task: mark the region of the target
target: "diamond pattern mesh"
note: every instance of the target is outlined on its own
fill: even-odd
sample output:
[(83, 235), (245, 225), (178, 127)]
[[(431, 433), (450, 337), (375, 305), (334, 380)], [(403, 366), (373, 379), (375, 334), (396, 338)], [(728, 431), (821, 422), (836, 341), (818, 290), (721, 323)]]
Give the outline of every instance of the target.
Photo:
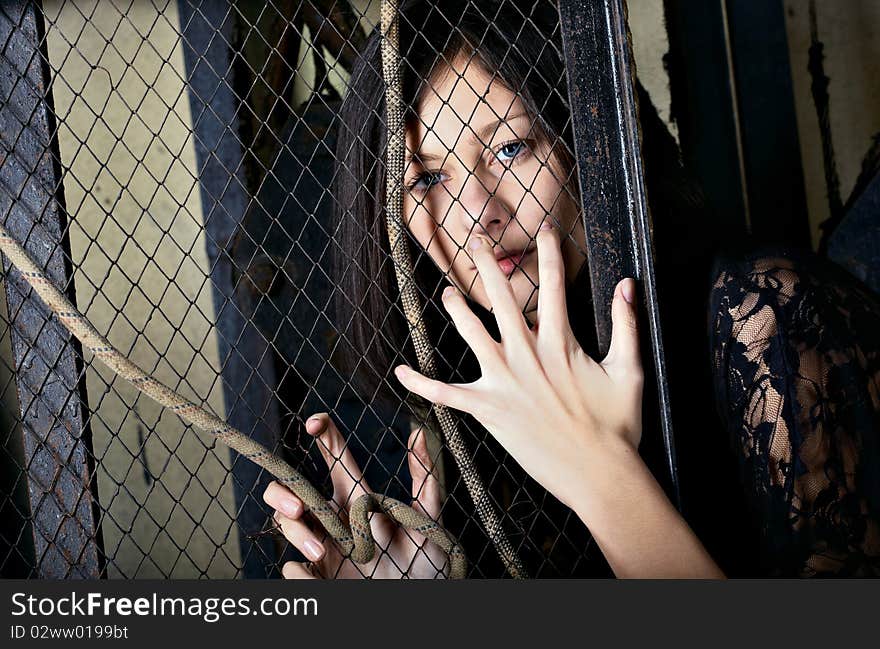
[[(41, 5), (12, 1), (0, 7), (3, 165), (0, 216), (104, 336), (153, 376), (268, 445), (330, 493), (329, 473), (303, 423), (314, 412), (331, 413), (374, 491), (409, 499), (406, 441), (412, 428), (425, 422), (426, 405), (404, 391), (390, 371), (400, 361), (415, 365), (382, 229), (384, 96), (378, 58), (378, 1), (44, 0)], [(262, 494), (271, 477), (185, 425), (85, 353), (19, 280), (8, 280), (0, 304), (0, 437), (0, 571), (5, 576), (148, 578), (278, 577), (282, 562), (300, 556), (276, 532)], [(553, 2), (405, 3), (400, 19), (410, 153), (404, 213), (425, 320), (436, 343), (440, 379), (475, 380), (476, 362), (439, 305), (440, 291), (451, 282), (471, 294), (474, 310), (493, 328), (464, 245), (476, 232), (490, 237), (508, 261), (528, 318), (538, 286), (528, 247), (545, 218), (561, 228), (575, 290), (583, 290), (584, 234), (573, 205), (578, 205), (559, 29)], [(477, 422), (462, 416), (460, 425), (507, 533), (534, 576), (598, 575), (607, 571), (580, 520), (527, 477)], [(432, 447), (444, 484), (443, 523), (464, 544), (473, 577), (501, 577), (505, 572), (477, 519), (454, 464), (438, 440)], [(590, 337), (589, 314), (577, 317)], [(469, 101), (478, 112), (460, 114)]]

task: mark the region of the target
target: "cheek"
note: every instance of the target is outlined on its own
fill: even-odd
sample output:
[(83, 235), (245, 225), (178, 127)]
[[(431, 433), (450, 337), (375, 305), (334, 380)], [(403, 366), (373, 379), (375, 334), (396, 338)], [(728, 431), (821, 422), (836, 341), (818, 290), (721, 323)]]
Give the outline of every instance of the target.
[(550, 168), (544, 167), (538, 175), (535, 182), (535, 187), (539, 189), (537, 198), (543, 210), (551, 213), (561, 222), (567, 226), (570, 221), (569, 210), (566, 208), (570, 200), (563, 186)]
[(428, 210), (424, 205), (418, 202), (410, 196), (405, 196), (403, 204), (403, 210), (406, 226), (418, 243), (423, 249), (427, 246), (431, 238), (436, 227)]
[(439, 225), (433, 215), (436, 210), (428, 201), (422, 202), (417, 201), (410, 196), (404, 198), (404, 212), (407, 216), (407, 225), (410, 232), (417, 242), (422, 251), (426, 251), (434, 264), (444, 274), (448, 274), (452, 271), (453, 261), (456, 257), (457, 246), (445, 228)]
[[(531, 205), (532, 211), (522, 211), (524, 221), (527, 213), (541, 220), (547, 212), (556, 220), (563, 234), (562, 250), (568, 281), (573, 280), (585, 262), (585, 236), (579, 206), (568, 190), (559, 180), (560, 176), (554, 172), (550, 165), (537, 163), (529, 175), (532, 191), (526, 194), (524, 205)], [(535, 222), (535, 228), (539, 227)]]
[(563, 257), (566, 269), (566, 278), (572, 282), (587, 261), (586, 250), (586, 239), (584, 227), (578, 207), (572, 198), (566, 195), (565, 200), (561, 201), (564, 206), (558, 218), (563, 224), (563, 230), (566, 234), (562, 244)]
[(513, 170), (516, 178), (508, 185), (517, 196), (510, 196), (518, 206), (517, 213), (521, 219), (536, 219), (536, 224), (548, 213), (552, 213), (558, 218), (558, 209), (564, 192), (561, 185), (548, 166), (535, 158)]

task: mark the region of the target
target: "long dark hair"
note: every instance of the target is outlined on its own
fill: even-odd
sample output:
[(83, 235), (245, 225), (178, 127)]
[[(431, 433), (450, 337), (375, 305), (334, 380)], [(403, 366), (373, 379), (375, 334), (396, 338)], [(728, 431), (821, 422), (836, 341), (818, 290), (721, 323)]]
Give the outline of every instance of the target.
[[(385, 86), (381, 71), (380, 32), (373, 31), (356, 62), (339, 116), (333, 196), (335, 200), (334, 268), (339, 336), (338, 361), (345, 375), (353, 377), (364, 399), (389, 398), (387, 377), (394, 364), (414, 362), (405, 321), (397, 300), (397, 288), (387, 240), (384, 211), (386, 130), (384, 126)], [(533, 136), (551, 147), (556, 168), (570, 172), (574, 169), (566, 82), (556, 6), (548, 0), (464, 1), (453, 0), (435, 4), (421, 0), (402, 3), (400, 10), (400, 35), (404, 101), (410, 110), (408, 120), (415, 120), (419, 102), (437, 64), (462, 54), (481, 64), (487, 72), (518, 95), (531, 119)], [(454, 342), (455, 336), (434, 298), (445, 280), (428, 256), (410, 236), (410, 248), (429, 332), (436, 337), (442, 378), (451, 381), (450, 372), (461, 369), (461, 359), (443, 353), (444, 342)]]

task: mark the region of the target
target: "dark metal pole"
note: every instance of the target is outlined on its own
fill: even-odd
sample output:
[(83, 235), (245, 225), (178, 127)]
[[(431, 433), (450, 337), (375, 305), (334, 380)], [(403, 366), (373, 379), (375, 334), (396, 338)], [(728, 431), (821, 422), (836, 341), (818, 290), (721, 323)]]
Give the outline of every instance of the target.
[(809, 246), (810, 237), (785, 21), (785, 9), (782, 0), (745, 1), (741, 0), (716, 0), (710, 1), (664, 0), (669, 46), (668, 62), (673, 117), (677, 123), (683, 158), (702, 186), (720, 239), (727, 240), (749, 234), (759, 243), (781, 243)]
[(782, 0), (764, 0), (758, 3), (747, 0), (727, 0), (725, 5), (736, 90), (736, 110), (740, 121), (741, 147), (747, 187), (749, 216), (752, 233), (762, 240), (810, 247), (810, 237), (805, 188), (785, 22), (785, 8)]
[[(244, 148), (239, 138), (238, 110), (241, 103), (233, 91), (232, 48), (235, 12), (229, 4), (215, 0), (193, 3), (188, 0), (179, 0), (178, 4), (199, 180), (215, 308), (223, 386), (228, 422), (272, 449), (276, 443), (280, 427), (277, 401), (273, 348), (252, 322), (253, 314), (238, 294), (245, 288), (235, 280), (243, 274), (243, 269), (236, 269), (230, 252), (234, 238), (239, 231), (250, 201), (243, 173)], [(274, 569), (277, 558), (273, 540), (267, 537), (248, 538), (249, 534), (260, 531), (266, 522), (261, 495), (271, 477), (251, 462), (241, 460), (233, 453), (233, 485), (238, 514), (237, 521), (243, 559), (243, 576), (247, 578), (266, 578)]]
[(678, 475), (654, 271), (651, 225), (642, 166), (640, 129), (635, 91), (634, 66), (624, 0), (560, 0), (559, 7), (567, 72), (593, 301), (600, 354), (607, 353), (611, 336), (611, 303), (616, 285), (623, 277), (633, 277), (640, 281), (640, 290), (646, 307), (652, 356), (656, 378), (665, 453), (675, 500), (679, 500)]
[[(67, 332), (4, 257), (3, 265), (21, 420), (35, 553), (35, 573), (40, 578), (97, 578), (103, 575), (103, 556), (90, 430), (88, 424), (82, 352), (79, 342)], [(75, 302), (59, 152), (52, 104), (42, 16), (38, 6), (24, 0), (9, 0), (0, 5), (0, 151), (0, 215), (7, 229), (18, 239), (58, 287), (65, 287), (71, 301)]]

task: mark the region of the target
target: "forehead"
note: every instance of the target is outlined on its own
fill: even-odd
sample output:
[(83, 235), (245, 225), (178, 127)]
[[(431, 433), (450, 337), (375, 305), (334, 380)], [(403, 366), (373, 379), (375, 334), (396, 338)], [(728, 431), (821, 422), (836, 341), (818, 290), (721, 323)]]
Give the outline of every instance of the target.
[(500, 119), (508, 119), (525, 114), (524, 105), (517, 95), (509, 90), (499, 79), (495, 78), (475, 59), (458, 56), (450, 62), (441, 62), (427, 82), (417, 112), (418, 118), (410, 129), (410, 146), (415, 149), (428, 149), (441, 145), (447, 149), (451, 149), (487, 125), (495, 123)]

